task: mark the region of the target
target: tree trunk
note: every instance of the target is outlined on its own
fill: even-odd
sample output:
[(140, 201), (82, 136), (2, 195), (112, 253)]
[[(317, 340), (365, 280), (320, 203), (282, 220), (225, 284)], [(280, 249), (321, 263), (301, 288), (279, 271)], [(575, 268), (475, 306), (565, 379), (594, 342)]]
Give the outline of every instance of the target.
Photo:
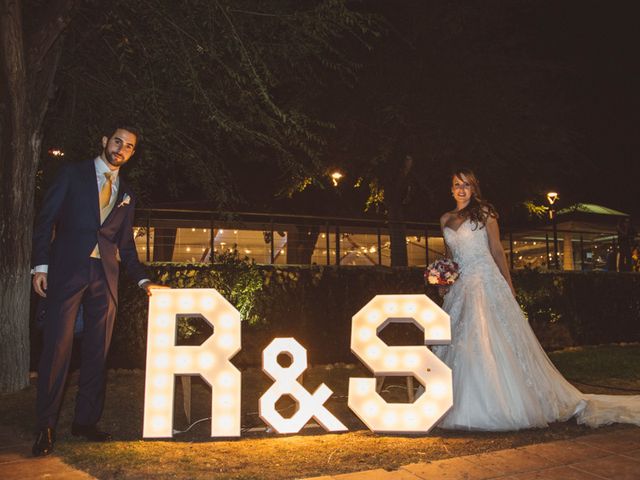
[(402, 205), (395, 205), (391, 206), (389, 201), (387, 204), (387, 214), (390, 238), (391, 267), (404, 266), (408, 266), (408, 259), (406, 239), (406, 228), (402, 212)]
[(29, 354), (30, 265), (34, 208), (34, 188), (42, 141), (42, 126), (52, 92), (61, 49), (60, 35), (68, 23), (73, 0), (54, 0), (39, 11), (41, 20), (34, 29), (31, 38), (25, 38), (22, 20), (22, 2), (15, 0), (0, 0), (0, 60), (1, 64), (0, 97), (0, 203), (2, 210), (0, 221), (0, 345), (0, 393), (13, 392), (28, 386)]
[(315, 225), (306, 226), (300, 225), (287, 231), (287, 264), (310, 265), (319, 234), (319, 226)]
[(385, 190), (385, 203), (387, 210), (387, 218), (389, 226), (391, 258), (391, 267), (404, 266), (408, 266), (408, 261), (406, 235), (406, 228), (404, 216), (404, 201), (407, 195), (407, 190), (409, 182), (409, 175), (412, 169), (413, 163), (413, 158), (409, 155), (404, 155), (401, 168), (399, 170), (397, 176), (392, 183)]
[(30, 132), (26, 85), (26, 72), (22, 31), (22, 12), (19, 4), (15, 1), (3, 0), (0, 25), (2, 65), (2, 108), (0, 153), (2, 160), (0, 175), (2, 214), (0, 222), (0, 357), (0, 392), (13, 392), (28, 386), (29, 356), (29, 335), (30, 279), (29, 270), (33, 207), (33, 190), (35, 173), (31, 167), (29, 136)]

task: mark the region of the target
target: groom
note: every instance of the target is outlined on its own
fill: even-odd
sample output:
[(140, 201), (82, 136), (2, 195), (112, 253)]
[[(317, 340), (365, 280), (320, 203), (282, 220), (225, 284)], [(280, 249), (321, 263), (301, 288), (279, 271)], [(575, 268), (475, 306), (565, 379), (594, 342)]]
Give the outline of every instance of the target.
[(111, 435), (96, 428), (103, 409), (106, 384), (105, 363), (111, 339), (116, 310), (119, 267), (120, 262), (132, 278), (151, 295), (151, 288), (156, 286), (147, 279), (145, 270), (138, 260), (132, 229), (135, 202), (131, 191), (119, 175), (119, 170), (134, 153), (138, 138), (137, 129), (127, 126), (119, 126), (102, 138), (102, 153), (94, 159), (65, 166), (48, 191), (34, 229), (33, 244), (33, 286), (37, 294), (46, 298), (43, 338), (44, 343), (38, 371), (37, 396), (37, 420), (38, 434), (32, 450), (35, 456), (47, 455), (52, 452), (55, 441), (55, 429), (70, 361), (75, 321), (79, 308), (83, 308), (84, 325), (80, 373), (74, 420), (71, 431), (74, 436), (81, 436), (91, 441), (108, 441)]

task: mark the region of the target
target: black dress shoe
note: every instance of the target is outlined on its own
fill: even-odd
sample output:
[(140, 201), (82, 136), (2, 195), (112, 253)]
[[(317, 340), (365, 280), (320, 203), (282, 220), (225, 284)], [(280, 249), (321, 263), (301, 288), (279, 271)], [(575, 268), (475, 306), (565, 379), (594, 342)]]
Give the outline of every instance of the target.
[(45, 456), (50, 454), (53, 450), (54, 445), (56, 438), (55, 434), (55, 430), (51, 428), (44, 428), (39, 430), (36, 440), (32, 448), (32, 452), (34, 456)]
[(90, 441), (97, 442), (104, 442), (112, 440), (112, 436), (108, 433), (100, 430), (94, 425), (82, 425), (75, 423), (72, 424), (71, 432), (73, 436), (81, 436), (85, 438)]

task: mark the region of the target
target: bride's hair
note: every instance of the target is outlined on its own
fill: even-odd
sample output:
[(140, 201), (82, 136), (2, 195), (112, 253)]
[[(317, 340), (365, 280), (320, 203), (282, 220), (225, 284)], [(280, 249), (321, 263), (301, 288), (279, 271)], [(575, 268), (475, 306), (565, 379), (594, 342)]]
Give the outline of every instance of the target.
[(471, 188), (471, 198), (469, 204), (457, 213), (459, 217), (468, 218), (473, 225), (475, 230), (478, 226), (483, 229), (489, 217), (498, 218), (498, 214), (493, 205), (483, 198), (480, 189), (480, 183), (473, 171), (466, 168), (461, 168), (453, 171), (452, 176), (452, 182), (457, 176), (461, 181), (463, 176), (469, 184)]

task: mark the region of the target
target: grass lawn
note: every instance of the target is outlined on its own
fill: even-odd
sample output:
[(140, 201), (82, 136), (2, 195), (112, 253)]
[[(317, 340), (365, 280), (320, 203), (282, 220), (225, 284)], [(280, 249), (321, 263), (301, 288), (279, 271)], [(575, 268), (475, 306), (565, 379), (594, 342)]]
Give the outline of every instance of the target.
[[(74, 439), (69, 432), (73, 411), (76, 375), (71, 378), (60, 418), (56, 451), (67, 462), (100, 478), (136, 479), (140, 478), (169, 479), (287, 479), (381, 468), (394, 469), (404, 464), (435, 460), (578, 436), (594, 432), (590, 428), (577, 425), (574, 421), (551, 425), (547, 428), (505, 433), (453, 432), (436, 429), (426, 436), (398, 436), (373, 434), (348, 410), (346, 397), (349, 376), (371, 376), (363, 368), (350, 365), (311, 366), (304, 375), (304, 386), (312, 391), (323, 381), (335, 392), (326, 406), (351, 429), (345, 434), (326, 434), (322, 428), (305, 428), (302, 434), (285, 436), (267, 432), (257, 414), (259, 396), (272, 382), (258, 369), (243, 370), (242, 416), (243, 436), (236, 440), (212, 440), (208, 437), (210, 425), (207, 420), (167, 441), (142, 441), (144, 371), (110, 371), (106, 406), (101, 427), (112, 433), (116, 441), (105, 444), (92, 444)], [(552, 353), (550, 357), (566, 377), (584, 392), (620, 394), (640, 392), (640, 344), (575, 348)], [(35, 390), (33, 386), (24, 391), (0, 397), (0, 423), (14, 428), (18, 437), (31, 440), (34, 418)], [(195, 380), (192, 395), (193, 420), (209, 417), (210, 390), (201, 382)], [(405, 379), (397, 378), (386, 381), (383, 396), (389, 401), (407, 401)], [(183, 430), (188, 426), (181, 408), (182, 394), (179, 380), (176, 387), (174, 429)], [(612, 425), (598, 430), (607, 431), (637, 428), (625, 425)], [(293, 412), (295, 404), (282, 400), (277, 407)]]

